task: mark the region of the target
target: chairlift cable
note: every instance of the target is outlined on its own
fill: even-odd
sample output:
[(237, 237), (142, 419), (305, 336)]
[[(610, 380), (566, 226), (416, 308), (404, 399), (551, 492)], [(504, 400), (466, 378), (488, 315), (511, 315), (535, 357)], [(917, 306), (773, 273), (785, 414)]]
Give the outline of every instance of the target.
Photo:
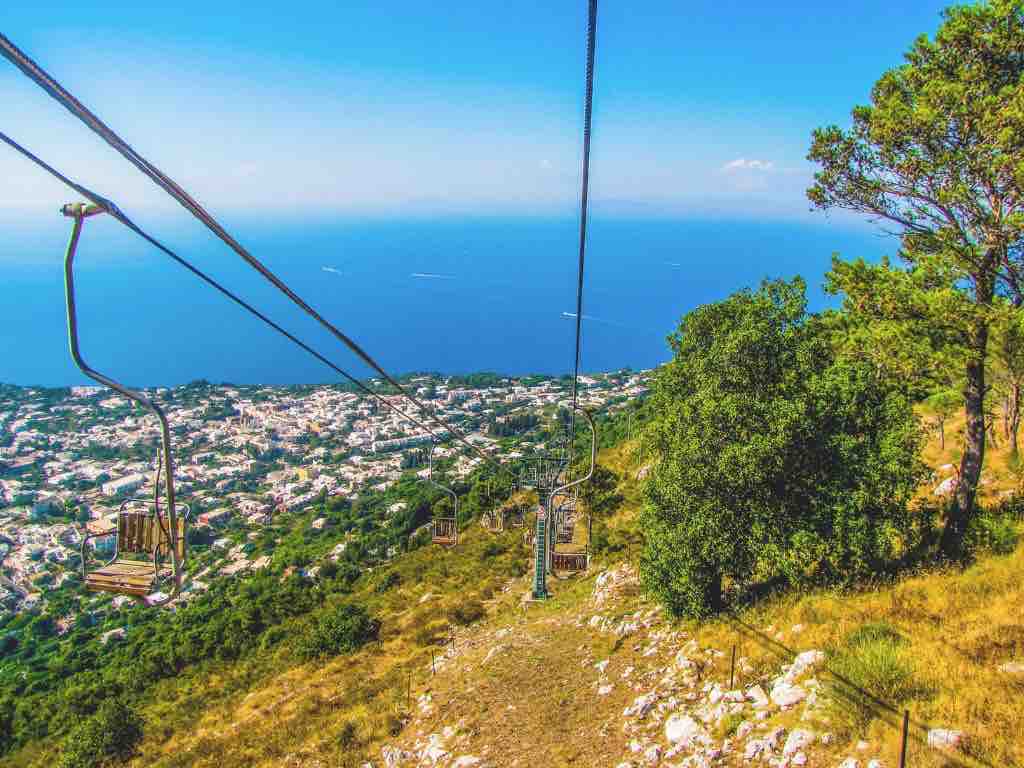
[(410, 402), (486, 461), (500, 467), (485, 453), (467, 440), (464, 434), (438, 417), (424, 404), (412, 395), (355, 341), (323, 317), (225, 230), (191, 195), (136, 151), (4, 35), (0, 32), (0, 53), (47, 93), (159, 186), (191, 213), (247, 263), (346, 346)]
[[(210, 276), (136, 225), (115, 203), (71, 179), (47, 163), (1, 131), (0, 139), (20, 154), (93, 203), (102, 207), (116, 220), (222, 294), (343, 377), (367, 395), (379, 401), (400, 416), (416, 424), (437, 439), (441, 437), (426, 424), (403, 411), (359, 380), (342, 369)], [(492, 464), (508, 471), (503, 466), (488, 458)]]
[(589, 195), (589, 174), (592, 126), (592, 113), (597, 14), (597, 0), (589, 0), (588, 15), (584, 107), (583, 146), (578, 260), (575, 341), (575, 365), (574, 369), (572, 407), (570, 413), (570, 447), (575, 439), (576, 412), (578, 399), (578, 385), (581, 356), (581, 339), (582, 331), (584, 274)]

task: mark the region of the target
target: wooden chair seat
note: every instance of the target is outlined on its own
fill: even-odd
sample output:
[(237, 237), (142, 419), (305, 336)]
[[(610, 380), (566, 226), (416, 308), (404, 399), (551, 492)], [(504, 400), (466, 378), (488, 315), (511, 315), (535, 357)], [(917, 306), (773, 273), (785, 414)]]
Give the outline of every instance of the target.
[(553, 571), (564, 573), (577, 573), (587, 571), (589, 564), (589, 558), (588, 554), (584, 552), (574, 553), (564, 553), (554, 552), (552, 561)]
[(85, 582), (86, 587), (91, 591), (100, 591), (139, 596), (146, 596), (151, 592), (153, 584), (157, 575), (152, 562), (144, 562), (132, 560), (118, 559), (111, 563), (88, 573)]
[(458, 531), (456, 518), (435, 518), (433, 522), (432, 540), (434, 544), (445, 546), (457, 545)]

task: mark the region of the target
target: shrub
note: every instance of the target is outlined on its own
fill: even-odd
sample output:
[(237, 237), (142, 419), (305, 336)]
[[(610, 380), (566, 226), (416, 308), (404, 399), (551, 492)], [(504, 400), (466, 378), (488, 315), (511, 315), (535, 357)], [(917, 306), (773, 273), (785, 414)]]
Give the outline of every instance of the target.
[(450, 608), (448, 612), (448, 618), (454, 624), (466, 626), (479, 620), (486, 616), (486, 610), (482, 602), (477, 599), (468, 599), (458, 603)]
[(333, 656), (354, 651), (366, 643), (377, 638), (380, 626), (378, 621), (370, 617), (365, 608), (356, 604), (346, 603), (328, 610), (317, 619), (297, 641), (297, 654), (306, 660), (327, 658)]
[(115, 761), (123, 761), (132, 756), (143, 734), (143, 722), (133, 710), (118, 700), (107, 700), (101, 704), (96, 713), (74, 728), (65, 739), (59, 764), (60, 768), (93, 768)]
[(492, 540), (485, 545), (481, 553), (481, 560), (486, 560), (497, 556), (507, 551), (508, 547), (507, 543), (496, 540)]
[[(931, 687), (919, 677), (912, 659), (907, 653), (905, 640), (894, 627), (884, 622), (875, 622), (863, 625), (849, 633), (832, 657), (828, 666), (840, 682), (832, 684), (833, 696), (841, 720), (850, 732), (863, 732), (880, 707), (874, 700), (880, 700), (893, 707), (909, 699), (927, 697), (931, 692)], [(846, 686), (853, 686), (854, 692), (850, 692)]]
[(969, 549), (975, 551), (984, 551), (1000, 555), (1010, 554), (1015, 551), (1019, 538), (1017, 526), (1011, 514), (1001, 508), (993, 510), (986, 509), (980, 512), (970, 520), (966, 537)]
[(288, 632), (283, 626), (277, 625), (268, 629), (264, 632), (260, 642), (260, 648), (263, 650), (268, 650), (278, 644), (288, 636)]
[(350, 720), (344, 722), (337, 735), (338, 744), (344, 749), (350, 748), (357, 743), (358, 731), (356, 724)]
[(849, 647), (855, 647), (875, 642), (889, 640), (898, 644), (904, 642), (904, 638), (897, 629), (886, 621), (868, 623), (858, 627), (847, 635), (844, 642)]
[(402, 583), (402, 578), (400, 573), (395, 570), (391, 570), (383, 576), (379, 582), (374, 587), (375, 592), (380, 593), (386, 592)]

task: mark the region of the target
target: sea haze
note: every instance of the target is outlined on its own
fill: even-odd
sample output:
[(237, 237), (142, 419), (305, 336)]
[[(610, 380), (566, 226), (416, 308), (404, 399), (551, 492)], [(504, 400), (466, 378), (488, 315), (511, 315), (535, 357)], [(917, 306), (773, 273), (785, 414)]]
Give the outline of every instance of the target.
[[(428, 370), (450, 373), (491, 370), (509, 373), (562, 373), (572, 369), (578, 222), (569, 218), (447, 218), (400, 221), (341, 221), (273, 226), (263, 221), (238, 228), (247, 247), (327, 317), (395, 373)], [(669, 359), (665, 338), (686, 311), (768, 278), (802, 275), (809, 283), (812, 309), (826, 306), (821, 284), (833, 252), (873, 259), (894, 251), (895, 241), (836, 224), (744, 221), (636, 220), (599, 217), (592, 221), (587, 252), (583, 356), (584, 370), (651, 367)], [(89, 220), (79, 254), (79, 304), (83, 351), (93, 366), (135, 385), (177, 384), (200, 378), (218, 382), (286, 384), (337, 381), (336, 375), (144, 243), (117, 231), (116, 223)], [(4, 238), (0, 248), (0, 381), (55, 386), (86, 382), (70, 361), (67, 348), (61, 261), (66, 233), (47, 230), (45, 234)], [(354, 375), (369, 375), (352, 355), (271, 288), (220, 242), (191, 230), (159, 232), (165, 240)]]

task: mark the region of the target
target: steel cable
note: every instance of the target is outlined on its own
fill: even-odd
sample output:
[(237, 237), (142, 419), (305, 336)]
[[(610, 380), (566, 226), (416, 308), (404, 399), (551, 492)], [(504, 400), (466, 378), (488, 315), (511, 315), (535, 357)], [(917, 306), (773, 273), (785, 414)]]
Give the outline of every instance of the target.
[(591, 144), (594, 65), (596, 42), (597, 0), (589, 0), (586, 53), (582, 170), (577, 285), (575, 340), (575, 357), (569, 445), (574, 446), (581, 350), (584, 277), (589, 191), (589, 173)]
[[(435, 415), (432, 410), (412, 395), (356, 342), (323, 317), (228, 233), (200, 204), (175, 182), (137, 152), (4, 35), (0, 32), (0, 53), (47, 93), (182, 205), (254, 269), (346, 346), (418, 409), (490, 464), (494, 463), (490, 457), (466, 439), (464, 434)], [(504, 471), (509, 472), (499, 464), (495, 464)]]
[[(404, 412), (385, 398), (345, 371), (261, 312), (253, 306), (140, 228), (110, 200), (71, 179), (47, 163), (1, 131), (0, 140), (42, 169), (95, 204), (101, 206), (116, 220), (206, 283), (353, 384), (361, 391), (380, 402), (397, 414), (420, 427), (437, 439), (441, 439), (440, 435), (420, 420)], [(488, 457), (488, 462), (507, 472), (508, 470)]]

